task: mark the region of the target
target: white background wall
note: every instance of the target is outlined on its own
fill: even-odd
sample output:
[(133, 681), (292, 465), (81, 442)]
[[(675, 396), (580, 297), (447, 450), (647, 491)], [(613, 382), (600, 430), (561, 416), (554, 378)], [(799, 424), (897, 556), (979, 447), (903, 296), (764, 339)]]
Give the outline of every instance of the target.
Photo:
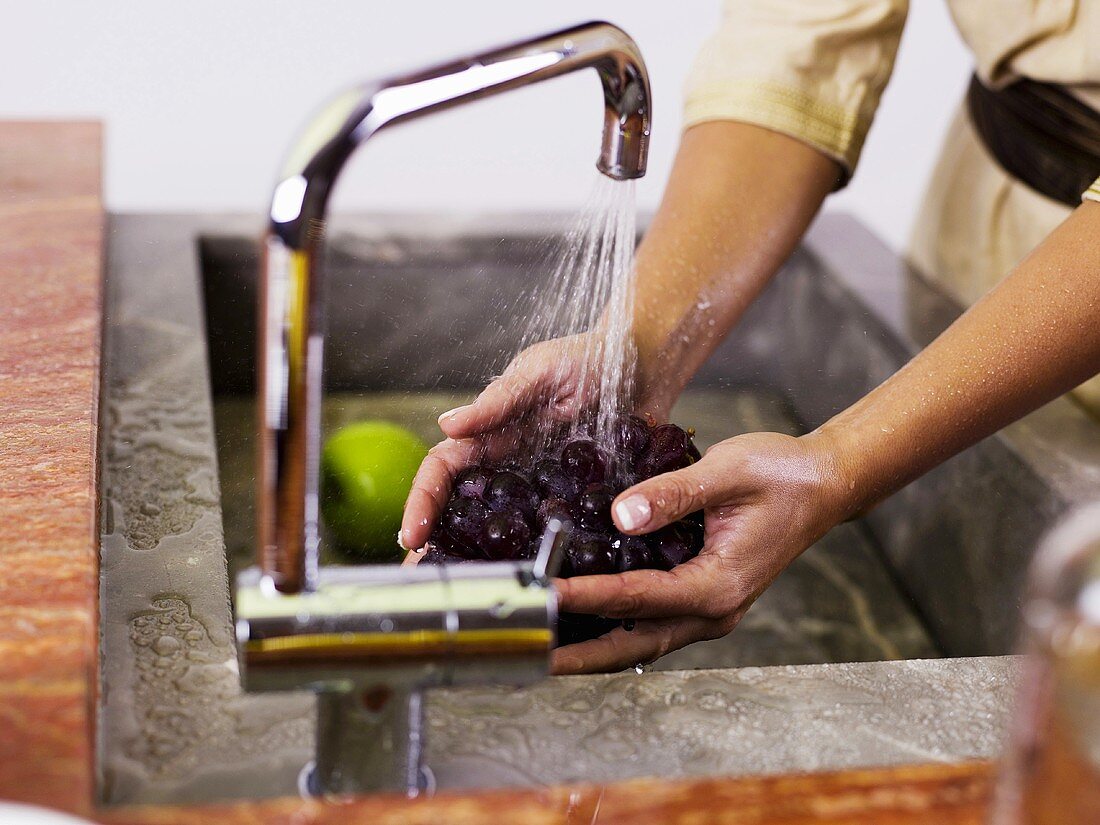
[[(637, 39), (650, 68), (656, 110), (649, 175), (639, 184), (639, 205), (651, 209), (657, 204), (678, 137), (682, 82), (697, 47), (718, 20), (718, 0), (562, 0), (539, 4), (502, 0), (361, 2), (254, 0), (127, 1), (26, 3), (0, 2), (5, 33), (0, 51), (0, 118), (95, 117), (107, 124), (107, 199), (113, 211), (261, 211), (283, 152), (303, 119), (327, 95), (354, 81), (599, 16), (619, 24)], [(379, 136), (354, 162), (337, 195), (336, 207), (387, 210), (515, 211), (577, 208), (591, 185), (601, 120), (600, 88), (592, 73), (582, 73), (413, 123)], [(827, 207), (853, 211), (897, 248), (903, 245), (941, 137), (964, 87), (969, 63), (941, 0), (914, 0), (896, 71), (854, 182)]]

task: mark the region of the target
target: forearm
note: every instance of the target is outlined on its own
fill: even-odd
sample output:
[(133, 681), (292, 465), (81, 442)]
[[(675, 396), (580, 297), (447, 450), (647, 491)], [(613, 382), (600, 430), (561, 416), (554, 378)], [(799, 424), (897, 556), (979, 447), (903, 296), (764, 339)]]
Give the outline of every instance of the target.
[(976, 304), (906, 366), (870, 394), (828, 422), (813, 435), (825, 440), (827, 452), (834, 457), (847, 516), (862, 511), (938, 464), (1100, 371), (1100, 203), (1084, 203), (998, 286)]
[(648, 411), (662, 414), (791, 253), (839, 175), (838, 165), (820, 152), (792, 138), (756, 126), (734, 122), (708, 122), (692, 127), (684, 133), (664, 197), (637, 255), (635, 289), (634, 335), (639, 355), (639, 395)]

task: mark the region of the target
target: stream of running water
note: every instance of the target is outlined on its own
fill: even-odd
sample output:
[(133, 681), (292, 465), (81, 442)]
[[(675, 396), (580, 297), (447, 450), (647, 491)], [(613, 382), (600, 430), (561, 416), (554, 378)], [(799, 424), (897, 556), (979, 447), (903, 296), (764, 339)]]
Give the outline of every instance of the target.
[[(635, 359), (631, 331), (633, 312), (633, 272), (636, 237), (635, 181), (617, 181), (600, 175), (578, 216), (557, 249), (548, 257), (547, 268), (551, 274), (544, 288), (534, 296), (533, 310), (522, 340), (522, 348), (550, 339), (571, 339), (572, 349), (562, 353), (555, 384), (577, 386), (582, 404), (570, 414), (572, 434), (583, 432), (603, 446), (614, 447), (618, 438), (616, 426), (620, 412), (632, 408)], [(536, 418), (541, 443), (560, 432), (561, 411), (551, 411), (552, 398)]]

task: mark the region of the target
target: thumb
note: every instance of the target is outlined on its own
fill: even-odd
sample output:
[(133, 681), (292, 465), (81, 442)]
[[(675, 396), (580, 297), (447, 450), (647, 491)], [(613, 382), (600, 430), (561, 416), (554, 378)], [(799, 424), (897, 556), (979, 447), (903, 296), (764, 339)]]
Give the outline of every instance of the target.
[(659, 475), (628, 488), (615, 499), (612, 506), (612, 515), (617, 527), (625, 534), (642, 534), (651, 532), (679, 520), (689, 514), (704, 508), (724, 494), (728, 485), (722, 483), (723, 467), (709, 454), (685, 469)]

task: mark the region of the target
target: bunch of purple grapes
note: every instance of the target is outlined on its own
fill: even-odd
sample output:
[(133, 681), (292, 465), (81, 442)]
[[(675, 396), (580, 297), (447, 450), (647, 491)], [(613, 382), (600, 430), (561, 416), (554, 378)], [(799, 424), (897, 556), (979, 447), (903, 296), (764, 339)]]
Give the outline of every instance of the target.
[[(480, 464), (467, 468), (458, 476), (444, 511), (431, 536), (423, 563), (437, 564), (532, 559), (537, 553), (543, 533), (550, 518), (568, 519), (574, 525), (560, 574), (564, 577), (652, 569), (669, 570), (695, 556), (703, 545), (703, 518), (700, 512), (644, 536), (629, 536), (617, 530), (611, 518), (611, 504), (618, 493), (644, 479), (686, 467), (700, 458), (691, 433), (673, 424), (653, 424), (635, 416), (624, 416), (616, 423), (612, 444), (600, 444), (584, 435), (552, 439), (545, 449), (521, 464)], [(583, 621), (569, 633), (566, 620), (559, 630), (563, 642), (591, 637), (607, 630), (606, 622)]]

